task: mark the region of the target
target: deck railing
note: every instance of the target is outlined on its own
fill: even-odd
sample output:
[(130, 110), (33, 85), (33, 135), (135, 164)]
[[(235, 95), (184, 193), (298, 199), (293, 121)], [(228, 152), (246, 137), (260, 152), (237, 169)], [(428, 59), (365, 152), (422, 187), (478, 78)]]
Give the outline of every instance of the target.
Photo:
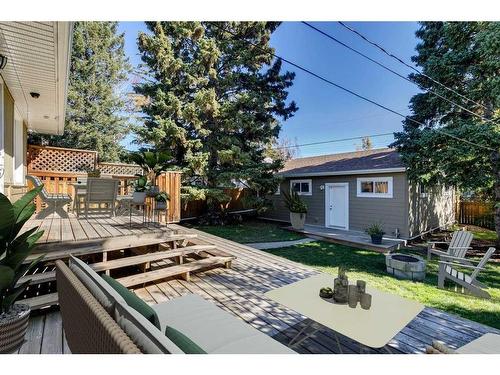
[[(74, 198), (75, 192), (73, 184), (77, 182), (78, 177), (87, 177), (86, 169), (99, 169), (102, 175), (119, 180), (119, 195), (126, 195), (132, 192), (132, 183), (142, 171), (138, 165), (133, 164), (98, 162), (98, 152), (93, 151), (63, 148), (28, 145), (28, 151), (27, 174), (39, 177), (49, 193), (56, 193), (67, 194)], [(162, 191), (169, 193), (170, 198), (167, 222), (179, 222), (181, 209), (180, 200), (180, 192), (181, 176), (180, 172), (164, 172), (157, 179), (156, 183)], [(35, 201), (38, 213), (43, 207), (43, 203), (38, 196)], [(32, 185), (28, 182), (28, 188), (33, 189)], [(159, 220), (165, 221), (164, 214)]]

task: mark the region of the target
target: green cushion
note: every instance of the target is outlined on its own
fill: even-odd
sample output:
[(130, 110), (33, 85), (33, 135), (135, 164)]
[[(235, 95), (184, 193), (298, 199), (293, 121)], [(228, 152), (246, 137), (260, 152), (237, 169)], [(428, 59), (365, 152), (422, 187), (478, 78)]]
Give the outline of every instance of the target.
[(186, 354), (207, 354), (206, 352), (190, 339), (182, 333), (177, 330), (173, 327), (167, 326), (165, 333), (166, 336), (175, 344)]
[(113, 278), (107, 275), (103, 274), (101, 277), (124, 299), (128, 306), (132, 308), (142, 315), (159, 329), (161, 329), (160, 322), (158, 317), (155, 311), (146, 303)]

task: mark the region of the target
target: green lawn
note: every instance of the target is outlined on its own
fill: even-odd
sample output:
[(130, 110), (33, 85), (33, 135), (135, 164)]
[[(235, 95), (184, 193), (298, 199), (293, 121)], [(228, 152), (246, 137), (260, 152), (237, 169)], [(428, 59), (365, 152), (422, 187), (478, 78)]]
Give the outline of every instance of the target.
[(415, 282), (396, 279), (385, 272), (385, 259), (384, 255), (371, 251), (318, 241), (284, 248), (265, 250), (270, 253), (317, 268), (323, 272), (337, 275), (339, 264), (347, 268), (347, 274), (351, 281), (363, 279), (376, 288), (397, 294), (403, 297), (419, 301), (427, 306), (433, 307), (500, 329), (500, 263), (489, 263), (486, 270), (481, 273), (479, 279), (488, 285), (492, 299), (488, 300), (478, 298), (453, 292), (449, 286), (450, 290), (442, 290), (437, 288), (437, 264), (435, 260), (429, 263), (427, 269), (427, 276), (424, 282)]
[(303, 238), (303, 236), (297, 233), (282, 229), (283, 224), (254, 220), (250, 220), (242, 223), (222, 226), (192, 226), (195, 228), (217, 236), (241, 243), (266, 242), (270, 242), (296, 240)]
[[(475, 240), (489, 241), (493, 243), (496, 241), (498, 236), (494, 230), (492, 230), (480, 227), (468, 225), (468, 230), (472, 232)], [(460, 230), (461, 226), (456, 225), (452, 227), (452, 230)]]

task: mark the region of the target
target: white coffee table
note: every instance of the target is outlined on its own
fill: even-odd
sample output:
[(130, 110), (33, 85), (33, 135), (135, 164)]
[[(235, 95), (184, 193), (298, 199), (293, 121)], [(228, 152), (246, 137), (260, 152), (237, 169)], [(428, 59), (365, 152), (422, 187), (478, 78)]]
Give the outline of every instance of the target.
[[(270, 291), (264, 294), (269, 298), (303, 315), (312, 320), (295, 338), (290, 341), (290, 346), (298, 344), (316, 332), (319, 328), (306, 334), (307, 329), (316, 322), (369, 347), (376, 348), (383, 347), (414, 318), (424, 308), (423, 304), (372, 288), (367, 282), (366, 291), (372, 295), (372, 304), (369, 310), (361, 309), (359, 302), (356, 308), (351, 308), (347, 305), (333, 303), (319, 297), (319, 291), (321, 287), (333, 287), (334, 276), (321, 274)], [(304, 334), (303, 339), (297, 340), (298, 336)], [(351, 285), (357, 280), (350, 280)]]

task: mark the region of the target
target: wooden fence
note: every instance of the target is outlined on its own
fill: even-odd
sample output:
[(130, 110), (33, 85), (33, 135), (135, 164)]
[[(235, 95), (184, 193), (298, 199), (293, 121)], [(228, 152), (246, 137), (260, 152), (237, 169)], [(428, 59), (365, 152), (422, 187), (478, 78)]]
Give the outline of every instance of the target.
[[(139, 165), (118, 163), (102, 163), (98, 161), (98, 155), (96, 151), (80, 150), (74, 149), (28, 145), (27, 174), (39, 177), (49, 193), (63, 193), (74, 197), (74, 188), (72, 184), (76, 183), (78, 177), (87, 177), (86, 168), (99, 169), (103, 175), (119, 180), (119, 195), (126, 195), (132, 192), (131, 183), (142, 171)], [(180, 192), (181, 176), (180, 172), (165, 172), (157, 178), (157, 183), (161, 191), (167, 192), (170, 196), (168, 215), (168, 222), (179, 222), (181, 211)], [(42, 207), (42, 202), (38, 196), (35, 201), (38, 212)], [(32, 190), (32, 185), (28, 182), (28, 188)]]
[(494, 212), (493, 203), (473, 201), (460, 201), (457, 206), (457, 210), (456, 215), (457, 219), (460, 224), (467, 224), (474, 225), (494, 230), (495, 229), (494, 216)]
[[(236, 211), (241, 210), (245, 208), (244, 203), (244, 199), (249, 193), (247, 189), (239, 188), (233, 189), (225, 189), (224, 192), (230, 196), (230, 200), (225, 204), (223, 208), (230, 211)], [(207, 208), (207, 204), (205, 200), (193, 200), (195, 201), (184, 202), (182, 203), (181, 216), (182, 219), (196, 218), (206, 213)]]

